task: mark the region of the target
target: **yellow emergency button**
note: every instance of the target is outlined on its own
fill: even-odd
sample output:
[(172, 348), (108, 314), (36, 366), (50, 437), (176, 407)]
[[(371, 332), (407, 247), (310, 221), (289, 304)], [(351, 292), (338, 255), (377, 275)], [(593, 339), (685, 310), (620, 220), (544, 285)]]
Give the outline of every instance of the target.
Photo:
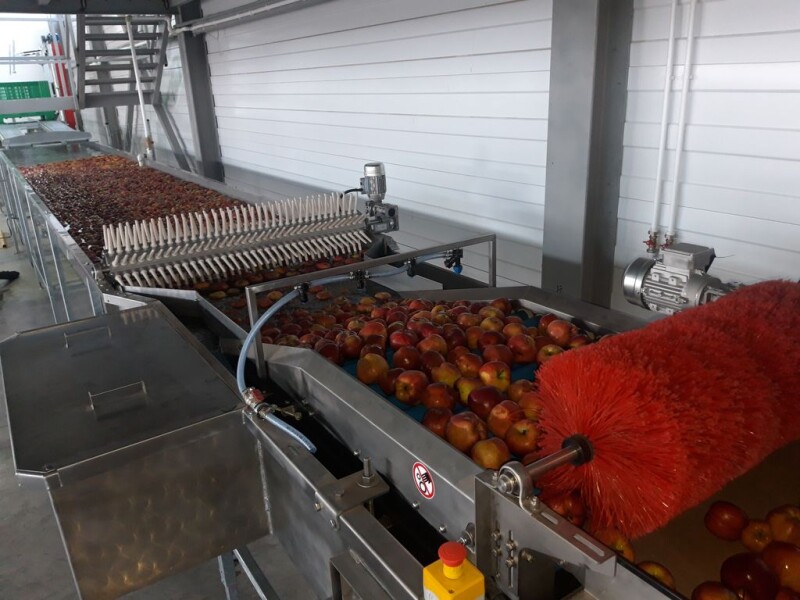
[(438, 553), (440, 559), (423, 569), (424, 600), (483, 600), (485, 596), (485, 584), (483, 574), (467, 560), (467, 551), (464, 545), (456, 542), (447, 542), (440, 546)]

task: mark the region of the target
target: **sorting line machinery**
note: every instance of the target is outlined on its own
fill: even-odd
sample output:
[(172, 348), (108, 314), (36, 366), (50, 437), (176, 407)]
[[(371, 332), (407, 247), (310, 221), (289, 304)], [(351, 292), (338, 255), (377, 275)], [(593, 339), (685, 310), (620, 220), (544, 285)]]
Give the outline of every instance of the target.
[[(559, 597), (633, 599), (680, 598), (540, 503), (531, 502), (526, 489), (504, 494), (493, 475), (311, 350), (257, 344), (250, 355), (258, 367), (248, 377), (269, 391), (266, 421), (259, 406), (243, 400), (223, 357), (237, 354), (246, 331), (259, 318), (258, 296), (283, 286), (302, 290), (321, 277), (349, 275), (354, 294), (394, 288), (393, 279), (372, 280), (390, 264), (438, 286), (463, 288), (412, 293), (434, 299), (484, 300), (503, 295), (534, 311), (556, 313), (598, 333), (635, 329), (643, 322), (626, 315), (528, 288), (494, 288), (494, 235), (442, 241), (435, 247), (401, 252), (392, 236), (402, 237), (396, 207), (379, 204), (386, 187), (372, 164), (360, 186), (368, 195), (356, 235), (371, 238), (363, 261), (245, 287), (249, 323), (237, 323), (195, 289), (178, 289), (178, 284), (229, 266), (219, 255), (241, 250), (254, 262), (264, 239), (283, 241), (282, 219), (300, 219), (301, 235), (319, 235), (314, 223), (355, 226), (355, 211), (337, 195), (319, 199), (319, 214), (335, 216), (303, 223), (305, 206), (264, 212), (256, 198), (158, 164), (150, 165), (242, 201), (245, 209), (215, 226), (212, 216), (185, 222), (132, 224), (107, 228), (106, 264), (93, 263), (17, 171), (20, 166), (114, 152), (91, 142), (55, 144), (0, 151), (5, 206), (51, 299), (57, 325), (19, 334), (0, 344), (0, 366), (17, 473), (20, 483), (48, 490), (80, 596), (87, 599), (115, 598), (218, 555), (225, 584), (232, 586), (231, 552), (263, 597), (276, 597), (245, 546), (264, 535), (275, 533), (317, 597), (422, 598), (422, 567), (435, 558), (436, 547), (445, 540), (461, 540), (486, 578), (488, 596), (542, 600)], [(454, 264), (465, 247), (488, 243), (489, 286), (420, 263), (433, 254)], [(300, 428), (318, 448), (313, 454), (276, 422), (276, 414)], [(174, 273), (151, 262), (168, 255), (185, 265)], [(428, 489), (419, 486), (419, 469), (427, 473)], [(59, 395), (40, 392), (58, 386)]]

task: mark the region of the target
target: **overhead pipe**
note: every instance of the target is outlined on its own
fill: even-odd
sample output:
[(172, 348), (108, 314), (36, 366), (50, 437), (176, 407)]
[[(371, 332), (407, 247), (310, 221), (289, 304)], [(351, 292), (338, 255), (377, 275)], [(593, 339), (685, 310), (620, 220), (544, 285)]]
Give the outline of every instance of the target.
[(678, 122), (678, 136), (676, 144), (676, 153), (672, 179), (673, 183), (671, 194), (671, 204), (669, 223), (664, 246), (669, 247), (673, 244), (676, 236), (675, 230), (677, 218), (679, 179), (681, 170), (686, 122), (686, 110), (688, 102), (689, 86), (692, 75), (695, 21), (697, 0), (691, 0), (689, 11), (690, 15), (687, 37), (687, 45), (683, 76)]
[(657, 162), (657, 170), (655, 183), (653, 215), (648, 237), (646, 244), (648, 253), (657, 253), (659, 248), (659, 221), (663, 182), (664, 158), (668, 134), (671, 91), (673, 81), (675, 33), (676, 20), (678, 0), (672, 0), (671, 7), (666, 69), (665, 74)]

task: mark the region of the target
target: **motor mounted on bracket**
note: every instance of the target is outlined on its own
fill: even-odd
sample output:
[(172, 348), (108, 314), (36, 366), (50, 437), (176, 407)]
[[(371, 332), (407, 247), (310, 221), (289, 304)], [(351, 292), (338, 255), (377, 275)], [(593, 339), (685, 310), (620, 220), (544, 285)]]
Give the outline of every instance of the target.
[(652, 311), (670, 315), (685, 309), (712, 302), (737, 288), (737, 283), (725, 283), (707, 273), (716, 255), (713, 248), (684, 243), (680, 243), (662, 250), (661, 256), (655, 259), (647, 258), (637, 258), (626, 268), (623, 278), (623, 291), (626, 298), (630, 303), (646, 308)]

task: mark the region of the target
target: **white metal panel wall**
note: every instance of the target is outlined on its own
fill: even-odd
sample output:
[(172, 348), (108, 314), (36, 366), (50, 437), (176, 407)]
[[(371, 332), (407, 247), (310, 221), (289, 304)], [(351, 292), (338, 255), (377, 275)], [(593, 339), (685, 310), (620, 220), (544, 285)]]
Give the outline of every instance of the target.
[[(800, 3), (795, 0), (699, 0), (697, 10), (695, 58), (688, 108), (677, 226), (679, 240), (714, 246), (719, 256), (712, 271), (722, 278), (747, 282), (776, 277), (800, 278)], [(669, 0), (636, 0), (628, 100), (616, 259), (620, 267), (643, 252), (651, 217), (670, 11)], [(677, 135), (679, 90), (682, 83), (688, 25), (688, 0), (683, 0), (679, 10), (679, 41), (676, 45), (676, 75), (673, 86), (671, 123), (665, 176), (671, 178)], [(666, 229), (670, 206), (662, 206), (662, 232)], [(666, 181), (663, 198), (670, 198), (672, 181)]]
[[(405, 209), (450, 220), (454, 226), (490, 229), (501, 236), (499, 273), (501, 283), (540, 283), (552, 5), (551, 0), (338, 0), (206, 34), (222, 156), (228, 183), (251, 189), (267, 176), (294, 180), (328, 189), (355, 187), (364, 162), (377, 159), (387, 164), (389, 200)], [(438, 232), (419, 217), (412, 221), (417, 244), (435, 244)], [(467, 272), (477, 276), (487, 269), (484, 256), (469, 255)], [(204, 2), (205, 14), (221, 9), (224, 3)]]

